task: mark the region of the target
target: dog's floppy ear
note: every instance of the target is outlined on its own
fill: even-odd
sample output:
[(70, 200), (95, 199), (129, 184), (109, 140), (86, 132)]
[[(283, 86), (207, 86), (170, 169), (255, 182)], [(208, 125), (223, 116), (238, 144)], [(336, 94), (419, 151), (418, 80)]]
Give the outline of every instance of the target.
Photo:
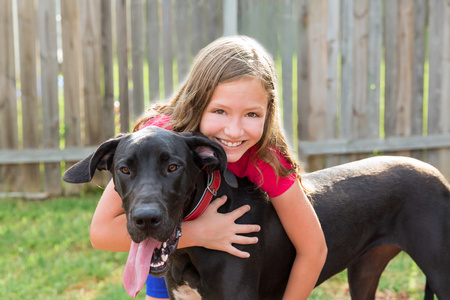
[(235, 175), (228, 171), (227, 166), (227, 159), (226, 154), (222, 147), (218, 144), (199, 133), (187, 132), (179, 133), (184, 139), (186, 143), (191, 150), (194, 154), (194, 159), (197, 165), (202, 169), (206, 167), (212, 171), (219, 170), (228, 184), (232, 187), (237, 188), (238, 186), (237, 181)]
[(83, 183), (91, 181), (93, 177), (96, 170), (110, 170), (112, 166), (113, 159), (116, 148), (120, 141), (130, 134), (120, 134), (115, 137), (106, 141), (99, 146), (96, 151), (84, 159), (80, 161), (68, 169), (63, 175), (62, 179), (69, 183)]

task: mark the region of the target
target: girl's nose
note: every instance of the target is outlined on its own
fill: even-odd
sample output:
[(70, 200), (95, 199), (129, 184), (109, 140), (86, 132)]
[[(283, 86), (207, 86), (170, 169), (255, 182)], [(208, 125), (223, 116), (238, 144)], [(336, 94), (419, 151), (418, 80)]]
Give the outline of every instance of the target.
[(234, 119), (236, 120), (233, 120), (229, 123), (225, 125), (224, 133), (229, 137), (232, 138), (238, 138), (242, 136), (243, 136), (244, 132), (243, 125), (242, 127), (242, 123), (240, 120)]

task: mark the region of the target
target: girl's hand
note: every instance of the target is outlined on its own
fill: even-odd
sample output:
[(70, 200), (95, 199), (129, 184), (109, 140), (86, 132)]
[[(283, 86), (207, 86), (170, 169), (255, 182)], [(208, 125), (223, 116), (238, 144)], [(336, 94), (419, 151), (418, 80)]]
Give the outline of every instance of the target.
[[(193, 241), (196, 246), (202, 246), (209, 249), (224, 251), (241, 258), (248, 258), (251, 254), (237, 249), (231, 244), (254, 244), (258, 242), (258, 238), (239, 235), (240, 234), (256, 232), (260, 230), (260, 225), (236, 224), (235, 221), (251, 209), (247, 204), (228, 213), (222, 214), (217, 211), (227, 200), (227, 196), (223, 196), (214, 200), (200, 217), (195, 220), (183, 223), (183, 227), (188, 227), (192, 226), (189, 231), (195, 233), (195, 241)], [(192, 235), (190, 238), (194, 238)]]

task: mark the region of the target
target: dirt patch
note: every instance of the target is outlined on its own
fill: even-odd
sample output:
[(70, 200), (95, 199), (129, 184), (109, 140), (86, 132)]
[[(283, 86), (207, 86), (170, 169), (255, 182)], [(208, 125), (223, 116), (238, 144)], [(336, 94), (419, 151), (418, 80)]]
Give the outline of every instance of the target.
[(403, 292), (397, 293), (390, 291), (377, 291), (376, 295), (375, 300), (403, 300), (410, 299), (410, 297), (408, 293), (407, 292)]

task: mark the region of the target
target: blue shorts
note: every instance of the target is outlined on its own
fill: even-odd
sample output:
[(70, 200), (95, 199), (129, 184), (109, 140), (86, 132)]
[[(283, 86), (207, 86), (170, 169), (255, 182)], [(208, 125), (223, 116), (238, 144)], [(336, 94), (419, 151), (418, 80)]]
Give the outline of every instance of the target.
[(149, 274), (148, 277), (146, 281), (146, 295), (156, 298), (169, 298), (168, 292), (167, 289), (165, 282), (164, 277), (153, 277)]

